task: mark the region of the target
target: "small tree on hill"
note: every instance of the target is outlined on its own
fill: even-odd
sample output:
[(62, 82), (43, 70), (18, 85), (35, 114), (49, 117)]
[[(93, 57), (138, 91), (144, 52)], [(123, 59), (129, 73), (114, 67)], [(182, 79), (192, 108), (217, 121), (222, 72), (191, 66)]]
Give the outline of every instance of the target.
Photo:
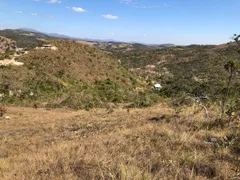
[(239, 38), (240, 40), (240, 35), (234, 34), (233, 38), (234, 40), (238, 45), (240, 48), (240, 42)]
[[(240, 71), (240, 65), (239, 60), (229, 60), (224, 66), (224, 67), (228, 74), (227, 86), (226, 87), (224, 90), (224, 95), (222, 101), (222, 105), (221, 109), (222, 117), (225, 113), (225, 109), (227, 101), (228, 102), (230, 90), (233, 81), (236, 76)], [(240, 35), (236, 35), (236, 33), (233, 38), (234, 40), (240, 48), (240, 43), (239, 38), (240, 40)], [(240, 53), (240, 49), (239, 48), (238, 53)]]

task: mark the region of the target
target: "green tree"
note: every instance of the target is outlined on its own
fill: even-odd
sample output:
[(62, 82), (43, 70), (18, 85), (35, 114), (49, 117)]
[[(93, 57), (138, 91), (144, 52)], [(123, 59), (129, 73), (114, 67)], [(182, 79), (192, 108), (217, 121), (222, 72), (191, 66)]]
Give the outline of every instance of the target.
[(234, 34), (233, 38), (235, 42), (236, 42), (239, 47), (240, 47), (240, 42), (239, 38), (240, 40), (240, 35)]
[[(240, 68), (239, 59), (238, 60), (234, 59), (229, 61), (224, 65), (224, 69), (227, 71), (228, 75), (227, 85), (225, 89), (224, 90), (224, 95), (222, 101), (222, 105), (221, 109), (222, 117), (225, 113), (225, 109), (227, 101), (228, 103), (229, 95), (232, 84), (233, 81), (236, 76), (240, 72)], [(240, 43), (239, 38), (240, 40), (240, 35), (236, 35), (236, 33), (233, 38), (234, 40), (240, 48)], [(240, 50), (237, 51), (240, 53)]]

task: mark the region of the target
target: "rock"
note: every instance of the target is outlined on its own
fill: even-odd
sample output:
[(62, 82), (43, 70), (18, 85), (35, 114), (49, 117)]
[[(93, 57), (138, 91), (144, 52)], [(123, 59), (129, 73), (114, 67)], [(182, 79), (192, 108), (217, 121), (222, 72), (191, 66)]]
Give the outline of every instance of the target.
[(13, 91), (10, 90), (9, 93), (9, 97), (13, 97), (14, 95)]
[(210, 137), (209, 140), (209, 142), (216, 143), (217, 141), (217, 139), (215, 138)]
[(6, 121), (7, 120), (8, 120), (12, 119), (8, 116), (5, 116)]
[(24, 63), (16, 61), (13, 59), (4, 59), (6, 60), (1, 60), (0, 62), (0, 66), (6, 66), (4, 67), (11, 66), (23, 66), (24, 64)]

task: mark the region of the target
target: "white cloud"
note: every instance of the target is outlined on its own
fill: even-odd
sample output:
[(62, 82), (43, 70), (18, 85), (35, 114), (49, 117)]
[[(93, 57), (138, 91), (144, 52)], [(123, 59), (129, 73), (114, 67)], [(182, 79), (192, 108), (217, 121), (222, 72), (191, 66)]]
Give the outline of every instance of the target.
[(85, 12), (87, 11), (79, 7), (72, 7), (73, 11), (78, 12)]
[(129, 4), (133, 3), (133, 0), (121, 0), (120, 3), (125, 4)]
[(33, 16), (37, 16), (37, 14), (36, 13), (32, 13), (29, 15)]
[(150, 6), (142, 5), (138, 5), (140, 6), (133, 6), (134, 8), (143, 9), (147, 9), (160, 8), (161, 6), (160, 5)]
[(61, 3), (61, 1), (59, 0), (51, 0), (49, 1), (47, 2), (49, 3), (53, 3), (51, 4), (56, 3)]
[[(148, 9), (159, 8), (163, 6), (164, 5), (156, 4), (152, 4), (149, 0), (148, 4), (146, 1), (145, 3), (137, 0), (120, 0), (120, 3), (131, 6), (131, 7), (139, 9)], [(165, 7), (168, 7), (168, 4), (164, 4)]]
[(17, 14), (22, 14), (24, 12), (22, 11), (16, 11)]
[(120, 0), (121, 5), (122, 4), (129, 5), (137, 5), (140, 3), (138, 1), (134, 0)]
[(108, 15), (102, 15), (104, 18), (109, 19), (114, 19), (112, 20), (118, 19), (118, 16)]

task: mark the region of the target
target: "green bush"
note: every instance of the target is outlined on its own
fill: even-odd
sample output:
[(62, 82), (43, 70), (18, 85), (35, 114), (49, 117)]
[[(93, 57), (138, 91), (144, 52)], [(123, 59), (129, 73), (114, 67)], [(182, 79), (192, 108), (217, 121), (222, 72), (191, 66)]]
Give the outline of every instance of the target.
[(240, 133), (237, 133), (237, 135), (236, 133), (232, 143), (231, 150), (239, 156), (240, 156)]
[(160, 98), (158, 94), (153, 92), (144, 92), (146, 93), (141, 93), (135, 94), (135, 98), (131, 106), (132, 107), (136, 107), (140, 108), (149, 107), (155, 104), (159, 101), (159, 97)]
[(99, 95), (102, 100), (103, 101), (107, 102), (120, 103), (124, 102), (125, 98), (124, 97), (125, 92), (124, 91), (119, 85), (112, 80), (108, 78), (108, 79), (102, 81), (98, 81), (95, 83), (95, 87), (98, 92)]

